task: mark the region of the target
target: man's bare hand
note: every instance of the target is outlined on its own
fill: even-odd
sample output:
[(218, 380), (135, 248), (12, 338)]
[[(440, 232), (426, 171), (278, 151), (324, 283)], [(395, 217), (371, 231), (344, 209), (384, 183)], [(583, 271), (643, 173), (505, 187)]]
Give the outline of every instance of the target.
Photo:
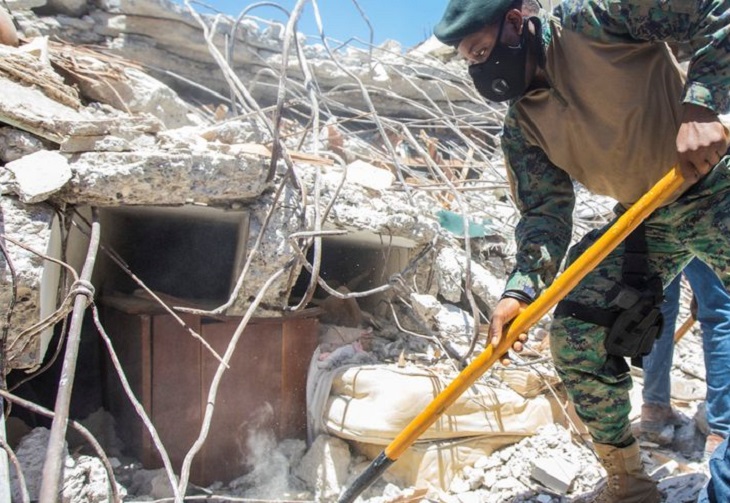
[[(527, 304), (516, 299), (512, 298), (504, 298), (495, 306), (490, 323), (488, 331), (489, 341), (495, 349), (499, 343), (503, 334), (511, 321), (521, 312), (527, 307)], [(527, 334), (520, 334), (517, 341), (513, 344), (512, 348), (517, 352), (521, 352), (524, 347), (524, 343), (527, 342)], [(501, 357), (502, 364), (509, 365), (509, 360), (505, 355)]]
[(686, 180), (694, 183), (707, 174), (728, 150), (729, 140), (726, 128), (719, 120), (715, 112), (707, 108), (690, 104), (684, 104), (682, 122), (677, 136), (676, 143), (681, 173)]

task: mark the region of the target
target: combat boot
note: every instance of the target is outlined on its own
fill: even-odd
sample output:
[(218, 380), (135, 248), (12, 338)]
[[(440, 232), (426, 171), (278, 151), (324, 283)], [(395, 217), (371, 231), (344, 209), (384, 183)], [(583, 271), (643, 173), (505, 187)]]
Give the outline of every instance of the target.
[(643, 469), (638, 441), (625, 448), (618, 448), (614, 446), (605, 444), (594, 444), (594, 449), (607, 473), (607, 477), (594, 493), (577, 498), (579, 502), (602, 503), (661, 503), (661, 495), (656, 484)]

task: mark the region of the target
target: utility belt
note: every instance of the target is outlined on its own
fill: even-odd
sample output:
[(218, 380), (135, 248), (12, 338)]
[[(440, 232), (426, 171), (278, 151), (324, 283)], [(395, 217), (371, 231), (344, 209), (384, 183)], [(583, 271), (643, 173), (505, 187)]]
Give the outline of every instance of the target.
[(642, 223), (626, 238), (621, 283), (616, 285), (609, 295), (611, 299), (608, 309), (588, 307), (569, 300), (562, 300), (556, 308), (555, 315), (572, 317), (585, 322), (605, 327), (610, 329), (605, 340), (605, 347), (608, 354), (615, 357), (606, 362), (616, 375), (629, 370), (624, 358), (632, 358), (632, 365), (641, 367), (641, 358), (649, 354), (655, 341), (661, 334), (663, 326), (663, 318), (660, 308), (664, 298), (662, 281), (657, 276), (649, 277), (648, 260), (644, 223)]

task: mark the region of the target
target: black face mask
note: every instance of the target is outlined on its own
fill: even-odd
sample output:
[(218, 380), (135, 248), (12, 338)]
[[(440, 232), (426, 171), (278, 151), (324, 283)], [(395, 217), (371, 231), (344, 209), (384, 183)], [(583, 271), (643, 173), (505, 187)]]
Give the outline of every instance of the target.
[(497, 43), (488, 58), (484, 62), (469, 66), (468, 71), (478, 92), (488, 100), (496, 102), (506, 101), (518, 97), (524, 93), (527, 87), (526, 78), (526, 65), (528, 50), (527, 35), (528, 31), (525, 20), (519, 45), (515, 46), (504, 45), (500, 41), (504, 24), (503, 19), (497, 38)]

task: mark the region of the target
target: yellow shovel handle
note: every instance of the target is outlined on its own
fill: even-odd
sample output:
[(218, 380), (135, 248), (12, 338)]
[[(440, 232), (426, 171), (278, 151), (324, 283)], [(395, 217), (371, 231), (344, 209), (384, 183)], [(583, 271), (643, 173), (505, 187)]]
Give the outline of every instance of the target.
[(531, 304), (517, 316), (511, 324), (506, 334), (495, 349), (491, 344), (476, 358), (417, 416), (404, 428), (383, 451), (389, 460), (396, 460), (438, 417), (502, 355), (506, 353), (517, 340), (519, 335), (525, 332), (537, 322), (609, 254), (646, 218), (680, 188), (684, 180), (677, 165), (633, 205), (590, 247), (570, 266)]

